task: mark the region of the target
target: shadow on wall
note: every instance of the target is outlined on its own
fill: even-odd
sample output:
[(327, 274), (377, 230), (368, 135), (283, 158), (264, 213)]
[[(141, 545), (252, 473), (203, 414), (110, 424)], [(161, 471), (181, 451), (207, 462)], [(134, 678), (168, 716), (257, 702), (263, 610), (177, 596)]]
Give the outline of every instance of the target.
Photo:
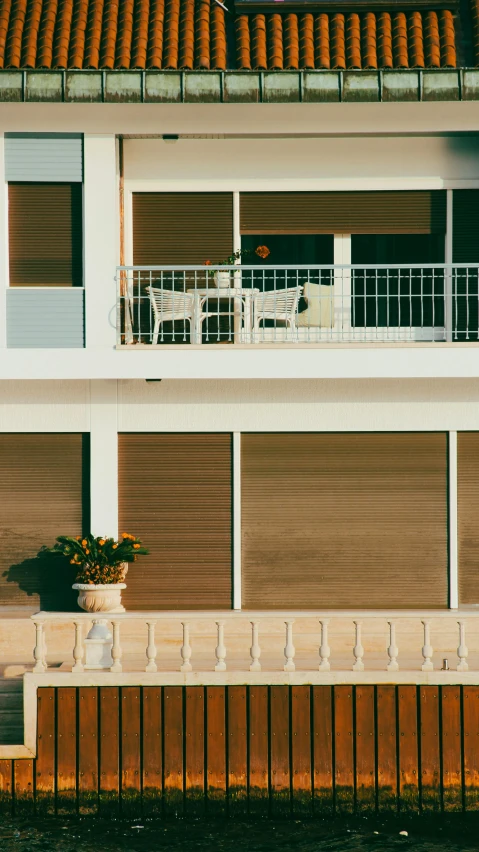
[(48, 611), (78, 611), (77, 594), (71, 587), (75, 579), (75, 568), (67, 561), (38, 551), (38, 535), (30, 537), (16, 531), (6, 530), (0, 536), (1, 567), (5, 568), (0, 573), (0, 606), (17, 607), (33, 607)]

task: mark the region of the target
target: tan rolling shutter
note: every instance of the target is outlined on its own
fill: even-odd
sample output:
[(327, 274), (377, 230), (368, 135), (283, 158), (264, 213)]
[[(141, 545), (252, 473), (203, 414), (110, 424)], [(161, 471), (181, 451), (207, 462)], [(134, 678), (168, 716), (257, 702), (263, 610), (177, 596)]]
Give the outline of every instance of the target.
[(75, 571), (62, 560), (39, 560), (37, 555), (41, 547), (53, 545), (57, 534), (75, 535), (81, 534), (83, 525), (88, 525), (88, 459), (87, 440), (80, 434), (0, 434), (0, 441), (0, 599), (3, 606), (23, 606), (48, 610), (76, 610), (76, 595), (71, 588)]
[(233, 197), (231, 193), (133, 193), (133, 259), (135, 265), (201, 265), (208, 259), (217, 264), (233, 252)]
[(348, 233), (355, 234), (446, 233), (446, 193), (442, 191), (405, 191), (373, 192), (302, 192), (240, 193), (240, 217), (242, 234), (293, 234)]
[(243, 606), (254, 608), (324, 609), (333, 608), (414, 608), (447, 606), (447, 469), (446, 434), (301, 434), (247, 434), (242, 437), (242, 522)]
[(14, 183), (8, 186), (9, 212), (9, 269), (11, 286), (28, 286), (55, 287), (82, 286), (82, 184), (42, 183), (34, 184)]
[(120, 530), (139, 535), (151, 553), (130, 566), (124, 598), (127, 609), (231, 608), (232, 539), (231, 436), (227, 434), (141, 434), (119, 435), (119, 486)]
[(479, 604), (479, 447), (479, 432), (460, 432), (457, 437), (458, 441), (458, 556), (459, 582), (459, 604)]

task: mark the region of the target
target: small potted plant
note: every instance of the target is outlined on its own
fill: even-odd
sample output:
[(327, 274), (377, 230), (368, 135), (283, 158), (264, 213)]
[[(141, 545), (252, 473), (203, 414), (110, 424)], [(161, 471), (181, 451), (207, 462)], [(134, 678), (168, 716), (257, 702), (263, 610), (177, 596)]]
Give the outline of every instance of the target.
[(127, 533), (123, 533), (120, 539), (88, 535), (75, 537), (58, 536), (55, 545), (50, 548), (45, 548), (43, 552), (68, 558), (71, 564), (79, 568), (72, 588), (78, 591), (78, 606), (87, 612), (125, 612), (124, 607), (121, 603), (122, 590), (126, 588), (125, 579), (128, 569), (128, 563), (136, 561), (138, 556), (145, 555), (149, 552), (142, 544), (140, 539)]
[[(270, 250), (265, 246), (259, 246), (255, 249), (240, 249), (225, 259), (214, 265), (221, 266), (233, 266), (239, 259), (255, 254), (264, 260), (270, 255)], [(231, 285), (231, 271), (223, 271), (219, 270), (213, 273), (215, 284), (218, 288), (229, 288)], [(211, 260), (207, 260), (204, 265), (209, 266), (213, 264)]]

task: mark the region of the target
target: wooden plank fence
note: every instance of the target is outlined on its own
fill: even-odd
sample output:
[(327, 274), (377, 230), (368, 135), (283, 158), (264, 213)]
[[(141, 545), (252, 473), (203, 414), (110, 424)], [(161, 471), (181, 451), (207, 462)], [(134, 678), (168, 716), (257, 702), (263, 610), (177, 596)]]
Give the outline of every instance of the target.
[(479, 686), (351, 686), (257, 686), (159, 687), (51, 687), (38, 689), (38, 747), (36, 759), (0, 760), (0, 814), (96, 814), (128, 817), (184, 815), (310, 817), (334, 813), (415, 811), (450, 812), (479, 810)]

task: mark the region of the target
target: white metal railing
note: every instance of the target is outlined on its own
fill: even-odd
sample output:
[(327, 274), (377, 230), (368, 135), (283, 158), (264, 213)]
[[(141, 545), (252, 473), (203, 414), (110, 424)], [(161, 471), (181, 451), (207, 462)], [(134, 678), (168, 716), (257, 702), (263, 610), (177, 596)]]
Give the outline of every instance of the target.
[[(361, 673), (367, 669), (394, 673), (400, 670), (428, 672), (439, 669), (446, 658), (457, 672), (467, 672), (469, 668), (469, 650), (466, 643), (466, 629), (469, 621), (476, 631), (479, 618), (468, 613), (436, 612), (423, 614), (392, 612), (373, 615), (369, 612), (332, 614), (231, 612), (218, 613), (133, 612), (121, 614), (57, 613), (41, 612), (32, 616), (36, 629), (33, 672), (44, 673), (49, 669), (45, 631), (46, 624), (62, 622), (75, 628), (70, 671), (101, 670), (117, 673), (127, 670), (154, 672), (169, 670), (185, 673), (196, 671), (226, 672), (229, 668), (229, 650), (234, 658), (233, 670), (244, 672), (278, 671), (329, 672), (334, 670)], [(142, 635), (145, 641), (143, 663), (137, 664), (132, 648), (138, 646)], [(133, 632), (124, 637), (129, 649), (125, 656), (122, 647), (122, 629), (133, 628)], [(164, 649), (168, 649), (168, 656), (176, 643), (176, 657), (165, 660)], [(300, 627), (296, 635), (301, 647), (298, 655), (295, 646), (295, 623)], [(89, 634), (84, 636), (84, 627), (92, 624)], [(433, 643), (434, 636), (436, 643), (436, 661)], [(158, 645), (162, 653), (159, 660)]]
[(425, 341), (423, 342), (479, 341), (479, 266), (463, 264), (318, 266), (146, 266), (117, 267), (117, 344), (286, 343)]

